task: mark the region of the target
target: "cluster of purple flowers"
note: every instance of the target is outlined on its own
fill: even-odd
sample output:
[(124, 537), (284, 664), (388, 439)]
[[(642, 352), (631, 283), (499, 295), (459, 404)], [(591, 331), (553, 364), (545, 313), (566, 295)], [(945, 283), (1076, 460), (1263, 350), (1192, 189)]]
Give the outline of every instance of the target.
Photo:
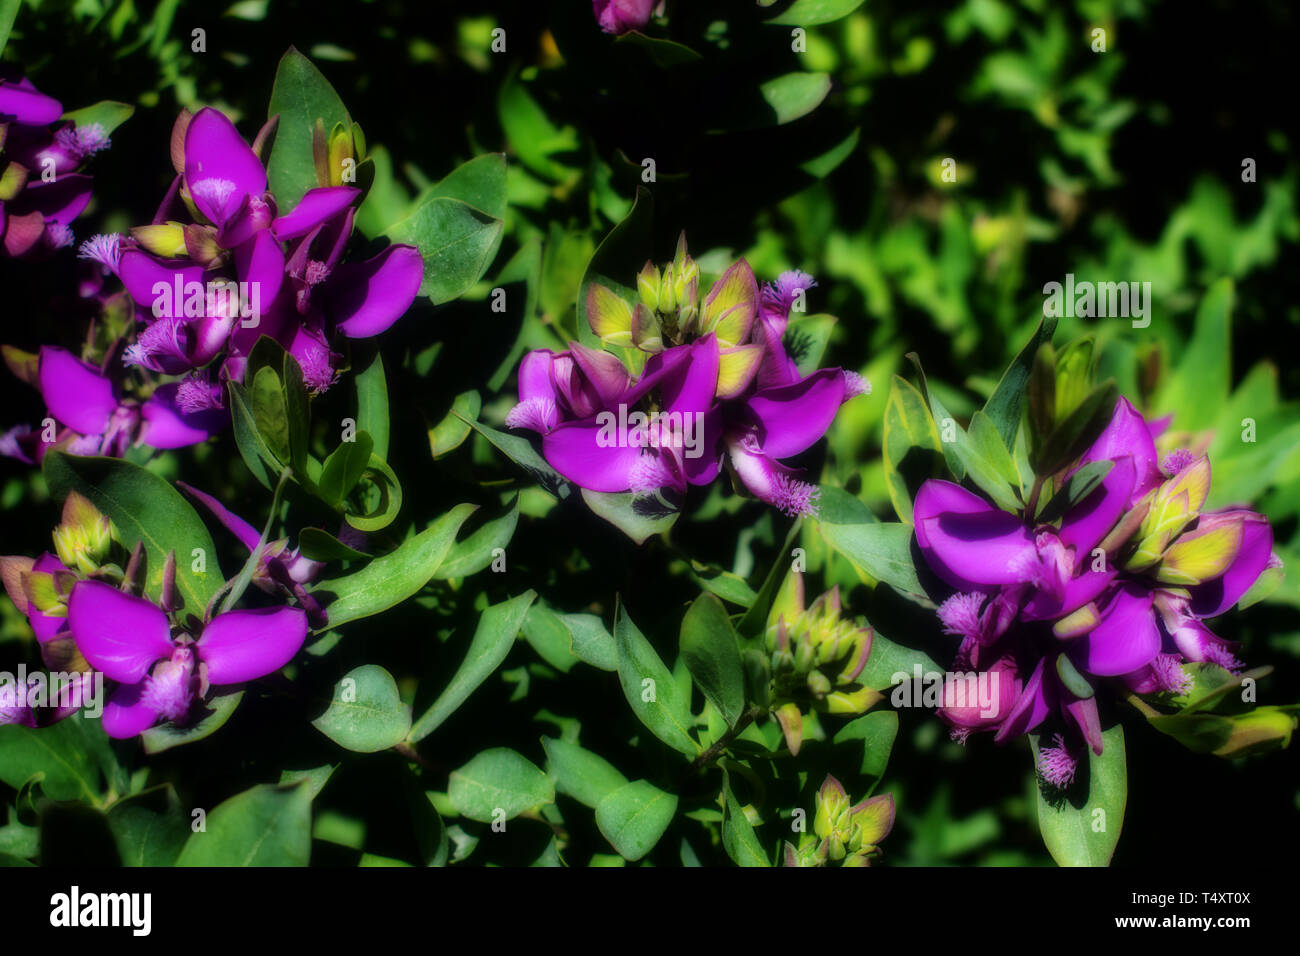
[(268, 607), (211, 613), (212, 608), (183, 611), (176, 596), (174, 555), (164, 569), (161, 607), (139, 593), (141, 547), (125, 562), (115, 527), (87, 500), (73, 491), (65, 502), (62, 522), (54, 531), (55, 554), (44, 552), (36, 558), (0, 556), (0, 576), (7, 592), (33, 629), (46, 667), (74, 675), (77, 687), (69, 687), (47, 708), (35, 708), (11, 685), (0, 686), (0, 722), (33, 725), (61, 720), (87, 703), (89, 693), (107, 678), (116, 683), (101, 712), (105, 731), (114, 738), (133, 737), (163, 721), (184, 726), (193, 720), (214, 691), (273, 674), (293, 658), (305, 640), (310, 625), (324, 626), (325, 614), (304, 588), (324, 567), (288, 548), (286, 541), (263, 542), (251, 526), (204, 492), (183, 485), (184, 490), (205, 505), (251, 552), (260, 547), (259, 560), (250, 582), (281, 603)]
[(132, 229), (130, 235), (98, 235), (80, 246), (80, 256), (96, 265), (101, 279), (116, 275), (125, 291), (111, 294), (92, 288), (101, 307), (100, 326), (110, 330), (111, 339), (83, 357), (51, 345), (9, 364), (40, 391), (61, 432), (52, 436), (21, 427), (7, 435), (0, 450), (34, 461), (52, 444), (67, 445), (73, 453), (121, 455), (133, 443), (166, 450), (200, 442), (229, 423), (225, 383), (241, 381), (251, 348), (263, 334), (279, 342), (299, 363), (307, 388), (315, 395), (334, 385), (344, 361), (341, 340), (379, 335), (405, 313), (418, 294), (424, 261), (415, 247), (395, 243), (365, 262), (345, 260), (363, 190), (345, 182), (356, 163), (352, 131), (343, 131), (319, 146), (318, 181), (290, 210), (279, 210), (261, 156), (275, 132), (274, 117), (249, 146), (224, 113), (209, 108), (179, 116), (172, 135), (172, 159), (177, 175), (150, 224)]
[(1234, 644), (1215, 635), (1205, 623), (1234, 606), (1267, 568), (1277, 565), (1271, 529), (1265, 517), (1244, 508), (1203, 511), (1211, 487), (1209, 458), (1181, 448), (1159, 458), (1155, 444), (1163, 426), (1150, 424), (1127, 400), (1120, 399), (1105, 430), (1070, 470), (1101, 462), (1110, 464), (1099, 484), (1054, 522), (1042, 524), (995, 507), (980, 496), (944, 480), (926, 481), (916, 497), (914, 512), (916, 540), (930, 568), (957, 591), (937, 611), (947, 633), (962, 638), (953, 671), (975, 671), (996, 679), (993, 707), (982, 707), (947, 692), (941, 713), (961, 740), (972, 732), (989, 731), (1000, 742), (1041, 728), (1061, 731), (1041, 753), (1039, 771), (1048, 783), (1063, 787), (1071, 783), (1084, 744), (1100, 755), (1103, 745), (1096, 693), (1109, 681), (1137, 694), (1185, 695), (1193, 680), (1184, 665), (1205, 662), (1235, 672), (1241, 669)]
[(858, 373), (829, 367), (803, 376), (782, 343), (793, 306), (815, 282), (802, 272), (788, 272), (761, 290), (747, 262), (737, 260), (702, 297), (699, 293), (699, 266), (687, 255), (683, 236), (675, 260), (661, 271), (649, 262), (638, 277), (639, 301), (633, 306), (610, 289), (593, 283), (585, 307), (591, 328), (608, 348), (598, 350), (573, 341), (566, 351), (536, 350), (524, 357), (518, 373), (519, 402), (507, 418), (507, 425), (540, 433), (544, 457), (559, 473), (583, 488), (597, 492), (663, 496), (668, 501), (715, 480), (726, 462), (739, 483), (756, 497), (791, 515), (814, 515), (819, 490), (780, 461), (805, 451), (825, 434), (842, 402), (870, 389)]
[(0, 256), (33, 258), (75, 243), (70, 224), (83, 212), (91, 198), (92, 178), (81, 172), (89, 158), (110, 145), (110, 140), (101, 124), (78, 125), (62, 118), (65, 112), (59, 101), (38, 91), (26, 78), (8, 79), (0, 77)]
[(660, 6), (662, 0), (593, 0), (593, 12), (601, 29), (610, 34), (621, 34), (640, 29), (647, 25), (656, 7)]

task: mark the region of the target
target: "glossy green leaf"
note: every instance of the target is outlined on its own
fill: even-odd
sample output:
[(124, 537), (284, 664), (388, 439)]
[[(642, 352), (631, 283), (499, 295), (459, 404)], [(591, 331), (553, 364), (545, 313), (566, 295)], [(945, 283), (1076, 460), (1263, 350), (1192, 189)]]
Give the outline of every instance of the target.
[(672, 675), (652, 646), (620, 606), (617, 613), (614, 635), (618, 656), (618, 673), (625, 697), (639, 720), (657, 737), (675, 750), (692, 757), (701, 750), (689, 733), (693, 722), (688, 698), (682, 694)]
[(1042, 342), (1051, 342), (1057, 322), (1056, 318), (1044, 317), (1039, 323), (1031, 339), (1022, 349), (1005, 372), (983, 409), (1001, 437), (1004, 445), (1009, 450), (1013, 450), (1016, 442), (1016, 435), (1021, 423), (1021, 414), (1034, 359)]
[(305, 782), (288, 786), (260, 785), (230, 798), (206, 814), (206, 830), (191, 833), (177, 861), (177, 866), (300, 866), (308, 865), (311, 848), (311, 791)]
[(483, 751), (450, 775), (448, 798), (457, 811), (472, 820), (483, 822), (514, 818), (523, 812), (554, 802), (554, 787), (549, 777), (516, 751), (506, 748), (494, 748)]
[(885, 478), (891, 501), (901, 521), (912, 525), (912, 502), (915, 492), (926, 479), (943, 474), (943, 451), (939, 432), (933, 417), (921, 393), (903, 378), (896, 375), (891, 379), (891, 389), (885, 408), (883, 424), (882, 451)]
[[(1127, 799), (1126, 756), (1122, 725), (1117, 725), (1103, 733), (1103, 754), (1098, 756), (1089, 752), (1080, 762), (1078, 779), (1066, 794), (1045, 795), (1041, 787), (1037, 797), (1038, 819), (1044, 842), (1058, 864), (1064, 866), (1105, 866), (1109, 864), (1121, 832)], [(1038, 735), (1030, 735), (1035, 762), (1042, 742)], [(1086, 759), (1086, 777), (1083, 773)]]
[(362, 753), (373, 753), (390, 748), (403, 740), (411, 726), (411, 707), (402, 702), (396, 683), (388, 671), (378, 665), (364, 665), (349, 672), (336, 686), (328, 709), (311, 724), (344, 749)]
[(703, 594), (692, 603), (683, 620), (680, 637), (681, 653), (695, 681), (705, 696), (718, 710), (729, 727), (735, 725), (744, 710), (744, 676), (741, 664), (738, 636), (720, 600), (712, 594)]
[(351, 122), (344, 104), (330, 83), (308, 58), (291, 46), (278, 63), (267, 116), (279, 115), (279, 124), (267, 166), (270, 188), (279, 203), (279, 212), (283, 214), (291, 210), (308, 190), (318, 186), (312, 144), (313, 129), (317, 120), (321, 119), (326, 130), (332, 130), (337, 122), (350, 128)]
[(722, 826), (722, 838), (724, 847), (728, 855), (739, 867), (767, 867), (771, 865), (752, 825), (749, 821), (731, 789), (729, 781), (724, 786), (725, 808)]
[(156, 600), (160, 596), (167, 553), (176, 551), (176, 584), (188, 612), (200, 615), (225, 581), (218, 565), (216, 549), (204, 523), (192, 506), (164, 479), (126, 460), (97, 457), (80, 457), (53, 450), (44, 457), (43, 472), (52, 496), (60, 500), (75, 489), (113, 521), (127, 550), (143, 541), (148, 564), (147, 593)]
[(792, 4), (773, 17), (765, 21), (772, 24), (808, 27), (833, 22), (848, 15), (862, 5), (865, 0), (796, 0)]
[(595, 809), (605, 797), (627, 784), (627, 778), (603, 758), (573, 742), (555, 738), (543, 737), (542, 743), (547, 755), (547, 771), (554, 778), (557, 791), (571, 797), (588, 807)]
[(191, 833), (191, 820), (184, 812), (172, 786), (168, 784), (118, 800), (107, 812), (107, 818), (123, 865), (154, 867), (174, 865)]
[(152, 755), (207, 738), (227, 723), (238, 707), (243, 697), (243, 688), (217, 690), (204, 702), (194, 721), (182, 727), (169, 723), (161, 723), (143, 732), (140, 736), (146, 753)]
[(600, 831), (620, 855), (629, 860), (639, 860), (652, 849), (671, 823), (677, 807), (678, 797), (663, 791), (644, 780), (636, 780), (625, 784), (604, 797), (596, 807), (596, 822)]
[(461, 200), (435, 196), (419, 204), (406, 218), (390, 227), (384, 234), (395, 243), (408, 243), (418, 248), (424, 262), (424, 275), (419, 292), (439, 305), (460, 297), (477, 283), (490, 266), (501, 239), (503, 222)]
[(630, 492), (622, 493), (607, 493), (595, 492), (585, 488), (580, 490), (584, 500), (593, 513), (614, 525), (634, 542), (639, 545), (655, 535), (666, 533), (677, 520), (679, 513), (655, 495), (638, 495)]
[(422, 532), (407, 539), (393, 552), (373, 560), (363, 568), (343, 577), (324, 581), (313, 591), (334, 596), (327, 609), (332, 627), (385, 611), (417, 593), (432, 577), (451, 548), (460, 527), (476, 509), (474, 505), (464, 504), (454, 507)]
[(417, 742), (436, 730), (504, 660), (512, 646), (536, 594), (531, 590), (514, 598), (486, 609), (480, 617), (467, 654), (448, 685), (426, 712), (410, 730), (409, 740)]

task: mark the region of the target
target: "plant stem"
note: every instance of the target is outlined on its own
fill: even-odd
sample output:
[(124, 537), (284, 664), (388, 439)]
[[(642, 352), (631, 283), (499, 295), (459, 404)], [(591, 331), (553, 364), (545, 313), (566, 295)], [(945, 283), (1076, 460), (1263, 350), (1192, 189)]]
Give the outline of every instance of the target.
[(762, 713), (761, 709), (755, 706), (750, 708), (734, 725), (709, 747), (697, 756), (683, 774), (683, 781), (696, 771), (713, 762), (737, 736), (741, 733)]

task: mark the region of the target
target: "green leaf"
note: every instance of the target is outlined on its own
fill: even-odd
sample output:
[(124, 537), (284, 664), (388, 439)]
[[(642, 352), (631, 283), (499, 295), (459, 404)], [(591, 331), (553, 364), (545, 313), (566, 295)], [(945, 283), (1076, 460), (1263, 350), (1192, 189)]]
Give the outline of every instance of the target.
[(654, 535), (666, 533), (677, 520), (679, 513), (654, 495), (639, 495), (631, 492), (619, 493), (603, 493), (583, 488), (581, 492), (584, 500), (593, 513), (612, 524), (625, 534), (636, 544), (640, 545)]
[(353, 376), (358, 402), (357, 429), (369, 434), (373, 442), (372, 452), (382, 460), (387, 460), (388, 454), (390, 429), (389, 402), (385, 371), (381, 353), (376, 349), (367, 362), (354, 364)]
[[(1040, 789), (1037, 799), (1038, 819), (1044, 842), (1056, 862), (1062, 866), (1107, 866), (1116, 848), (1122, 826), (1127, 797), (1125, 745), (1122, 725), (1117, 725), (1103, 733), (1103, 755), (1087, 754), (1087, 778), (1078, 780), (1064, 796), (1050, 800)], [(1032, 750), (1037, 764), (1041, 741), (1039, 735), (1030, 735)]]
[(688, 731), (693, 722), (688, 699), (682, 694), (668, 669), (650, 644), (620, 606), (617, 613), (614, 634), (618, 657), (618, 674), (626, 699), (639, 720), (660, 740), (687, 756), (694, 757), (700, 750)]
[(615, 640), (600, 618), (596, 615), (579, 613), (557, 615), (570, 631), (571, 637), (570, 648), (574, 655), (594, 667), (609, 672), (618, 671), (618, 653)]
[(480, 617), (468, 651), (449, 684), (411, 730), (408, 739), (413, 743), (421, 740), (437, 729), (504, 660), (513, 645), (529, 608), (536, 597), (535, 591), (530, 591), (484, 610)]
[(499, 431), (460, 413), (454, 406), (451, 413), (462, 418), (467, 424), (485, 438), (508, 458), (523, 469), (545, 489), (560, 500), (567, 498), (573, 491), (573, 486), (551, 466), (526, 438)]
[(113, 804), (106, 815), (123, 865), (157, 867), (174, 865), (191, 833), (190, 821), (181, 808), (179, 799), (171, 785), (167, 784), (125, 798)]
[(503, 811), (505, 820), (513, 818), (523, 812), (554, 802), (554, 787), (549, 777), (524, 757), (509, 748), (494, 748), (482, 752), (450, 775), (448, 798), (459, 813), (478, 822), (491, 822), (501, 817), (496, 811)]
[(15, 20), (21, 6), (22, 0), (0, 0), (0, 53), (7, 44)]
[(729, 779), (724, 783), (725, 811), (722, 827), (722, 840), (729, 857), (740, 867), (770, 867), (770, 862), (752, 826), (731, 789)]
[(643, 266), (652, 247), (653, 197), (644, 187), (638, 187), (632, 208), (601, 242), (588, 264), (578, 288), (576, 335), (580, 343), (597, 348), (602, 346), (592, 329), (587, 314), (588, 295), (590, 286), (597, 283), (611, 290), (628, 302), (635, 303), (639, 294), (627, 283), (634, 283), (636, 275)]
[(680, 637), (681, 652), (688, 668), (704, 695), (718, 710), (729, 728), (734, 726), (744, 709), (744, 678), (739, 649), (739, 638), (721, 601), (713, 594), (702, 594), (689, 608), (683, 620)]
[(627, 778), (603, 758), (572, 742), (556, 738), (542, 737), (542, 743), (547, 755), (547, 771), (554, 778), (557, 791), (571, 797), (586, 806), (595, 809), (605, 797), (627, 784)]
[(395, 680), (387, 670), (377, 665), (364, 665), (351, 671), (336, 685), (330, 706), (322, 716), (312, 721), (313, 726), (343, 748), (360, 753), (373, 753), (390, 748), (403, 740), (411, 726), (411, 707), (402, 702)]
[(1077, 470), (1039, 513), (1037, 520), (1041, 523), (1052, 523), (1061, 517), (1074, 506), (1088, 497), (1103, 481), (1115, 462), (1107, 460), (1090, 463)]
[[(106, 135), (112, 133), (133, 115), (134, 107), (127, 103), (105, 100), (89, 106), (66, 112), (61, 119), (73, 122), (78, 127), (83, 127), (99, 123)], [(4, 14), (0, 11), (0, 22)], [(0, 48), (4, 45), (0, 40)]]
[(370, 462), (374, 445), (373, 439), (366, 431), (358, 430), (354, 441), (344, 441), (325, 459), (317, 485), (317, 491), (322, 500), (337, 508), (342, 506), (343, 500), (352, 490), (360, 480)]
[(810, 113), (820, 105), (831, 89), (831, 79), (828, 73), (795, 72), (761, 83), (758, 90), (775, 115), (776, 125), (782, 125), (792, 122)]
[[(53, 498), (64, 499), (70, 491), (77, 490), (113, 521), (128, 551), (141, 541), (144, 545), (148, 562), (147, 593), (157, 601), (161, 592), (167, 552), (176, 551), (176, 585), (188, 611), (199, 615), (225, 582), (217, 562), (217, 551), (203, 521), (187, 501), (166, 480), (128, 461), (113, 458), (72, 456), (53, 449), (44, 457), (43, 472)], [(201, 553), (204, 571), (193, 570)]]
[(969, 430), (959, 434), (955, 447), (967, 476), (1004, 510), (1015, 511), (1021, 507), (1019, 473), (1011, 453), (1004, 444), (990, 418), (981, 411), (976, 411), (971, 420)]
[[(829, 545), (865, 574), (911, 594), (924, 595), (924, 590), (918, 578), (912, 555), (913, 531), (909, 525), (898, 523), (880, 523), (871, 518), (863, 505), (842, 489), (828, 487), (823, 489), (818, 529)], [(860, 508), (850, 507), (849, 502), (855, 502)]]
[(155, 754), (204, 739), (222, 727), (233, 715), (243, 697), (243, 689), (239, 688), (214, 693), (203, 705), (204, 709), (199, 720), (182, 728), (170, 723), (165, 723), (149, 728), (140, 735), (146, 754)]
[(987, 401), (983, 409), (1001, 437), (1004, 445), (1008, 450), (1014, 450), (1016, 435), (1020, 426), (1022, 408), (1034, 360), (1040, 345), (1045, 341), (1050, 342), (1057, 323), (1054, 317), (1044, 317), (1039, 323), (1034, 334), (1005, 372), (994, 392)]
[(945, 669), (940, 667), (927, 653), (899, 644), (876, 631), (874, 631), (871, 653), (858, 681), (875, 690), (882, 691), (894, 685), (896, 675), (905, 673), (907, 681), (913, 678), (916, 666), (920, 665), (923, 674), (943, 673)]
[(491, 153), (471, 159), (454, 170), (422, 196), (421, 200), (437, 198), (451, 198), (466, 203), (489, 217), (499, 220), (505, 220), (507, 205), (507, 164), (505, 155), (501, 153)]
[(936, 423), (920, 391), (896, 374), (891, 381), (891, 390), (885, 407), (883, 423), (882, 454), (885, 478), (891, 501), (898, 516), (905, 524), (912, 525), (912, 501), (914, 492), (925, 480), (942, 474), (943, 449)]
[(191, 833), (177, 861), (177, 866), (305, 866), (309, 863), (311, 844), (311, 789), (305, 782), (288, 786), (259, 785), (227, 800), (207, 814), (205, 831)]
[(277, 200), (281, 215), (293, 209), (308, 190), (317, 186), (317, 181), (312, 143), (313, 130), (317, 119), (321, 119), (326, 130), (332, 130), (338, 122), (350, 128), (351, 120), (343, 103), (327, 79), (304, 55), (291, 46), (279, 62), (268, 109), (268, 118), (279, 113), (280, 120), (267, 166), (270, 188)]
[(886, 770), (899, 727), (899, 720), (897, 711), (882, 710), (866, 714), (843, 726), (834, 736), (833, 741), (837, 746), (849, 741), (862, 741), (863, 753), (860, 773), (869, 785), (868, 794), (878, 785)]
[(832, 22), (847, 16), (863, 4), (864, 0), (796, 0), (790, 6), (765, 22), (772, 24), (808, 27)]
[(422, 532), (407, 539), (393, 552), (373, 560), (365, 567), (346, 576), (325, 581), (312, 590), (333, 595), (333, 601), (326, 607), (332, 627), (385, 611), (417, 593), (433, 576), (451, 548), (460, 527), (476, 509), (475, 505), (463, 504), (454, 507)]
[(1114, 381), (1110, 380), (1094, 388), (1065, 419), (1058, 424), (1044, 442), (1035, 463), (1038, 473), (1046, 475), (1056, 472), (1073, 461), (1095, 441), (1110, 422), (1118, 397), (1118, 390)]
[(429, 430), (430, 449), (435, 460), (448, 454), (460, 446), (472, 431), (469, 422), (477, 419), (481, 411), (482, 401), (477, 390), (469, 390), (456, 396), (451, 409), (441, 422)]
[(100, 769), (86, 741), (83, 719), (79, 715), (43, 728), (30, 728), (15, 724), (0, 725), (0, 780), (17, 791), (33, 776), (42, 775), (41, 788), (47, 796), (56, 801), (86, 801), (97, 805), (101, 786)]
[(495, 255), (501, 239), (504, 222), (463, 201), (447, 197), (432, 197), (421, 203), (404, 219), (389, 228), (384, 234), (395, 243), (408, 243), (418, 248), (424, 262), (424, 275), (419, 292), (438, 305), (457, 299), (475, 285), (487, 271)]
[(1225, 277), (1215, 282), (1203, 297), (1197, 311), (1194, 332), (1173, 374), (1169, 375), (1154, 404), (1161, 414), (1173, 414), (1176, 429), (1193, 431), (1211, 427), (1228, 398), (1231, 381), (1231, 314), (1235, 293), (1233, 280)]
[(518, 495), (512, 499), (508, 512), (503, 515), (485, 523), (466, 538), (455, 543), (434, 575), (435, 579), (448, 580), (467, 577), (483, 570), (494, 562), (498, 548), (503, 550), (512, 538), (518, 524), (519, 512)]
[(300, 553), (309, 560), (326, 562), (340, 560), (349, 560), (362, 561), (370, 559), (372, 555), (355, 549), (341, 541), (335, 536), (319, 528), (307, 527), (299, 532), (298, 545)]
[(654, 847), (672, 821), (678, 802), (677, 796), (661, 790), (643, 779), (627, 783), (605, 796), (596, 807), (596, 822), (600, 831), (620, 855), (629, 860), (639, 860)]
[(372, 453), (362, 472), (359, 482), (352, 496), (345, 499), (343, 509), (346, 522), (356, 529), (367, 532), (382, 530), (394, 521), (401, 509), (403, 498), (401, 484), (388, 464)]

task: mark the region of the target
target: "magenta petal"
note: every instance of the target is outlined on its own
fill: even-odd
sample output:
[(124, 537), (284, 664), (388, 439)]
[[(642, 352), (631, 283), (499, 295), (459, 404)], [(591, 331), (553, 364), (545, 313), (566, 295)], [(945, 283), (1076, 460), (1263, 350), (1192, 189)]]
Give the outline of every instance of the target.
[(24, 124), (42, 126), (53, 123), (59, 119), (63, 113), (63, 109), (59, 101), (51, 97), (40, 93), (29, 84), (0, 81), (0, 116)]
[(562, 423), (543, 437), (543, 453), (548, 462), (561, 474), (581, 487), (594, 491), (611, 493), (624, 492), (630, 490), (632, 470), (641, 454), (641, 449), (615, 441), (606, 448), (600, 445), (602, 428), (592, 420)]
[(141, 408), (143, 422), (139, 434), (139, 443), (155, 449), (171, 449), (191, 446), (207, 440), (211, 435), (224, 429), (230, 420), (224, 409), (212, 409), (189, 413), (183, 412), (176, 404), (179, 383), (170, 383), (158, 387)]
[(250, 298), (255, 294), (259, 312), (269, 308), (279, 293), (284, 276), (285, 264), (284, 254), (279, 244), (268, 231), (262, 230), (255, 233), (251, 239), (236, 248), (234, 255), (236, 270), (240, 281), (248, 284)]
[(1136, 481), (1136, 471), (1131, 457), (1127, 455), (1116, 459), (1101, 484), (1084, 499), (1069, 510), (1062, 520), (1059, 536), (1063, 544), (1074, 547), (1076, 564), (1090, 560), (1090, 553), (1112, 528), (1128, 507), (1131, 494)]
[(358, 188), (350, 186), (319, 187), (308, 190), (292, 211), (277, 218), (271, 225), (276, 237), (282, 242), (304, 235), (349, 207), (360, 192)]
[(145, 683), (142, 681), (119, 686), (106, 702), (102, 716), (103, 729), (110, 738), (125, 739), (137, 736), (157, 723), (159, 718), (159, 712), (142, 700)]
[(330, 281), (330, 312), (339, 330), (351, 338), (362, 338), (376, 335), (386, 330), (409, 309), (418, 294), (423, 277), (424, 263), (418, 249), (408, 245), (391, 245), (374, 258), (361, 263), (346, 263), (338, 267)]
[(1121, 397), (1117, 402), (1110, 422), (1095, 442), (1079, 459), (1080, 465), (1102, 460), (1114, 460), (1126, 456), (1131, 457), (1135, 470), (1135, 484), (1129, 501), (1135, 501), (1162, 481), (1157, 454), (1151, 429), (1143, 417), (1126, 398)]
[(535, 399), (555, 401), (556, 393), (552, 378), (552, 368), (555, 354), (549, 349), (540, 349), (528, 352), (521, 361), (518, 372), (518, 390), (520, 403)]
[(1215, 617), (1235, 605), (1267, 567), (1271, 558), (1274, 538), (1272, 530), (1266, 518), (1252, 511), (1241, 509), (1226, 509), (1212, 514), (1239, 514), (1243, 516), (1243, 539), (1237, 555), (1225, 573), (1219, 578), (1191, 588), (1191, 606), (1193, 613), (1200, 617)]
[(41, 393), (51, 415), (62, 424), (84, 435), (97, 435), (104, 432), (119, 404), (112, 382), (97, 370), (62, 348), (44, 345), (40, 351), (38, 379)]
[(691, 345), (688, 358), (676, 368), (672, 374), (665, 375), (660, 384), (664, 410), (688, 414), (706, 412), (713, 406), (717, 387), (720, 358), (716, 337), (711, 333)]
[(602, 405), (608, 409), (624, 398), (630, 383), (630, 375), (623, 363), (613, 354), (601, 350), (593, 349), (573, 341), (570, 345), (570, 353), (581, 374), (595, 391)]
[(712, 482), (720, 470), (722, 455), (721, 441), (723, 432), (722, 416), (721, 409), (713, 408), (696, 420), (696, 439), (698, 443), (695, 454), (690, 448), (683, 449), (683, 470), (689, 483), (698, 486), (705, 486)]
[(1020, 583), (1023, 576), (1020, 564), (1035, 553), (1033, 539), (1018, 517), (993, 506), (978, 496), (950, 482), (931, 480), (923, 484), (914, 502), (914, 518), (918, 543), (931, 568), (951, 585), (963, 590)]
[(1100, 755), (1103, 751), (1103, 742), (1096, 696), (1085, 698), (1072, 698), (1064, 706), (1065, 711), (1075, 723), (1081, 734), (1095, 754)]
[(224, 527), (237, 537), (249, 552), (259, 545), (261, 538), (260, 532), (246, 521), (226, 508), (217, 498), (178, 480), (177, 487), (204, 505)]
[(26, 212), (32, 209), (39, 210), (45, 220), (59, 223), (66, 226), (78, 217), (89, 203), (92, 194), (93, 178), (82, 174), (66, 174), (49, 183), (36, 181), (29, 185), (14, 203), (14, 212)]
[[(194, 282), (203, 283), (203, 270), (201, 266), (182, 264), (183, 260), (177, 260), (172, 264), (163, 264), (148, 254), (137, 249), (125, 249), (121, 255), (118, 274), (133, 299), (138, 305), (151, 310), (156, 317), (167, 309), (154, 310), (154, 304), (164, 296), (172, 303), (173, 318), (182, 316), (186, 286)], [(176, 284), (179, 276), (180, 282), (180, 302), (176, 301)]]
[(213, 222), (219, 225), (240, 208), (247, 196), (261, 196), (267, 189), (266, 172), (261, 162), (226, 116), (213, 108), (204, 108), (194, 115), (186, 129), (184, 150), (185, 156), (185, 182), (198, 208)]
[(1120, 676), (1134, 671), (1147, 664), (1161, 651), (1161, 637), (1152, 608), (1152, 594), (1135, 584), (1127, 584), (1118, 590), (1101, 612), (1101, 621), (1092, 631), (1074, 641), (1071, 651), (1071, 659), (1088, 673), (1100, 676)]
[(140, 682), (154, 662), (171, 654), (173, 649), (167, 617), (163, 611), (147, 600), (130, 595), (99, 581), (83, 580), (74, 586), (68, 601), (68, 620), (77, 646), (87, 662), (113, 680), (128, 684)]
[(1031, 676), (1024, 686), (1019, 697), (995, 736), (995, 741), (1000, 742), (1033, 731), (1051, 712), (1053, 695), (1051, 686), (1044, 679), (1044, 668), (1046, 659), (1040, 659)]
[(238, 684), (276, 672), (291, 660), (301, 647), (306, 637), (308, 628), (306, 614), (298, 608), (281, 607), (261, 609), (233, 611), (218, 615), (205, 628), (197, 644), (198, 657), (206, 666), (206, 677), (212, 685)]
[(832, 368), (819, 370), (797, 384), (765, 389), (755, 394), (748, 402), (748, 408), (764, 431), (761, 443), (765, 454), (778, 459), (789, 457), (807, 449), (824, 435), (845, 397), (845, 380), (842, 370)]
[(1026, 604), (1021, 614), (1022, 619), (1027, 621), (1055, 619), (1071, 613), (1093, 600), (1103, 592), (1117, 575), (1118, 570), (1108, 565), (1104, 571), (1091, 571), (1090, 556), (1084, 555), (1083, 564), (1087, 569), (1067, 582), (1063, 595), (1058, 599), (1047, 591), (1037, 590)]

